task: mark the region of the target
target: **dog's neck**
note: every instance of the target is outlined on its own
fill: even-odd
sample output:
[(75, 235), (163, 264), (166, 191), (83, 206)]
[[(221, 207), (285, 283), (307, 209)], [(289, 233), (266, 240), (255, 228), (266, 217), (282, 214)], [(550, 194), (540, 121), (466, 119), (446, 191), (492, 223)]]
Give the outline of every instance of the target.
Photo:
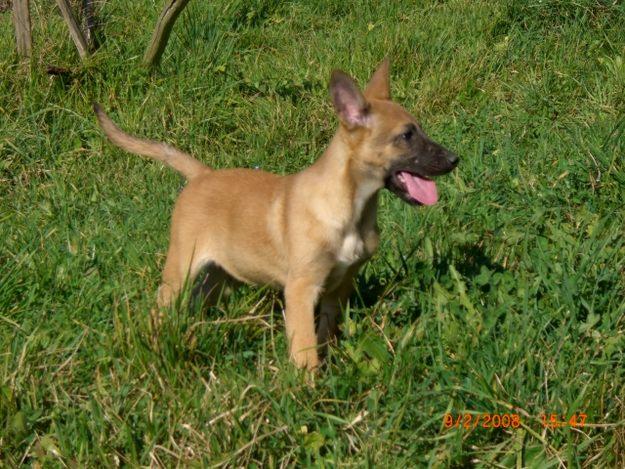
[(363, 169), (358, 166), (355, 152), (359, 151), (358, 146), (350, 144), (344, 130), (340, 129), (335, 135), (324, 153), (307, 171), (316, 182), (315, 189), (320, 196), (318, 202), (325, 206), (321, 210), (328, 213), (337, 225), (341, 225), (346, 229), (374, 226), (377, 213), (377, 199), (379, 190), (383, 187), (383, 182), (367, 174)]

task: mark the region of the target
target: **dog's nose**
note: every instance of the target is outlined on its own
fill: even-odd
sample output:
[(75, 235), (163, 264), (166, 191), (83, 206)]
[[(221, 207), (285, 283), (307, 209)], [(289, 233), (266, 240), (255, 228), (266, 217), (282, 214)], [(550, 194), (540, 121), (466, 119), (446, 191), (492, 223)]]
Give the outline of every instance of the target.
[(454, 167), (458, 164), (459, 160), (459, 157), (455, 154), (451, 152), (447, 152), (447, 159), (450, 165), (451, 165)]

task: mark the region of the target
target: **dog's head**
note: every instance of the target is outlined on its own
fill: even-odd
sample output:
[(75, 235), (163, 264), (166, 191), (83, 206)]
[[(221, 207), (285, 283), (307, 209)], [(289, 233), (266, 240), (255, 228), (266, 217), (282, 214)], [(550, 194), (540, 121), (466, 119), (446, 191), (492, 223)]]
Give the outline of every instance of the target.
[(341, 131), (352, 150), (353, 163), (358, 167), (360, 174), (375, 180), (393, 192), (406, 202), (419, 205), (432, 205), (438, 201), (437, 189), (432, 177), (446, 174), (457, 166), (459, 159), (456, 155), (428, 137), (419, 126), (414, 117), (401, 106), (391, 101), (390, 95), (389, 62), (387, 58), (377, 69), (363, 93), (349, 76), (336, 69), (332, 74), (329, 87), (332, 101), (341, 125)]

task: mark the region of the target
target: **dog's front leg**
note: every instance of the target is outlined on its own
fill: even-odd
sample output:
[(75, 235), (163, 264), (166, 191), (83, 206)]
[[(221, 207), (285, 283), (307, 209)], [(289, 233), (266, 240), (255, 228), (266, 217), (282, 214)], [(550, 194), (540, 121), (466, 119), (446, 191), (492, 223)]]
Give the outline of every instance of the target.
[(350, 267), (337, 287), (330, 291), (323, 294), (320, 300), (319, 317), (319, 322), (317, 332), (319, 344), (326, 346), (337, 339), (339, 321), (341, 312), (341, 308), (345, 306), (353, 290), (354, 278), (361, 264), (360, 262)]
[(317, 346), (317, 339), (315, 331), (314, 316), (315, 305), (321, 291), (323, 282), (311, 276), (290, 276), (285, 287), (285, 296), (286, 308), (285, 317), (287, 338), (289, 342), (290, 357), (297, 367), (311, 370), (319, 366), (319, 360)]
[(331, 343), (336, 343), (338, 336), (338, 326), (341, 308), (341, 302), (334, 294), (325, 296), (320, 299), (318, 324), (317, 329), (317, 338), (322, 356), (327, 354), (328, 348)]

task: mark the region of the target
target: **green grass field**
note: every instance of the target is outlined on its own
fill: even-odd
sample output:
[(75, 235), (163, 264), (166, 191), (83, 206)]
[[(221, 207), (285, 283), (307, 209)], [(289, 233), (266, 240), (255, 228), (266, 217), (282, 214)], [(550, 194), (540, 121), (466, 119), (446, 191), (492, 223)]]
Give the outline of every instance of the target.
[[(405, 2), (236, 0), (192, 1), (178, 21), (158, 72), (149, 75), (139, 64), (163, 2), (102, 2), (102, 45), (92, 58), (82, 64), (53, 2), (32, 2), (35, 51), (30, 69), (15, 56), (10, 12), (0, 13), (0, 467), (216, 466), (527, 467), (625, 467), (625, 162), (625, 3), (610, 0), (446, 1)], [(344, 312), (343, 339), (313, 383), (287, 361), (280, 294), (264, 288), (244, 287), (223, 304), (206, 312), (175, 310), (157, 328), (151, 314), (167, 245), (170, 209), (184, 181), (170, 169), (113, 148), (99, 132), (89, 105), (96, 99), (128, 131), (177, 144), (214, 167), (256, 167), (285, 174), (306, 167), (320, 154), (337, 126), (326, 91), (331, 69), (343, 68), (363, 84), (385, 54), (393, 59), (393, 96), (415, 114), (430, 135), (463, 157), (457, 171), (439, 180), (440, 204), (416, 210), (384, 191), (380, 206), (381, 248), (361, 272), (350, 307)], [(445, 414), (462, 415), (518, 414), (519, 428), (445, 428)], [(564, 417), (587, 415), (584, 427), (544, 428), (541, 415)], [(46, 66), (66, 67), (69, 74), (49, 76)]]

